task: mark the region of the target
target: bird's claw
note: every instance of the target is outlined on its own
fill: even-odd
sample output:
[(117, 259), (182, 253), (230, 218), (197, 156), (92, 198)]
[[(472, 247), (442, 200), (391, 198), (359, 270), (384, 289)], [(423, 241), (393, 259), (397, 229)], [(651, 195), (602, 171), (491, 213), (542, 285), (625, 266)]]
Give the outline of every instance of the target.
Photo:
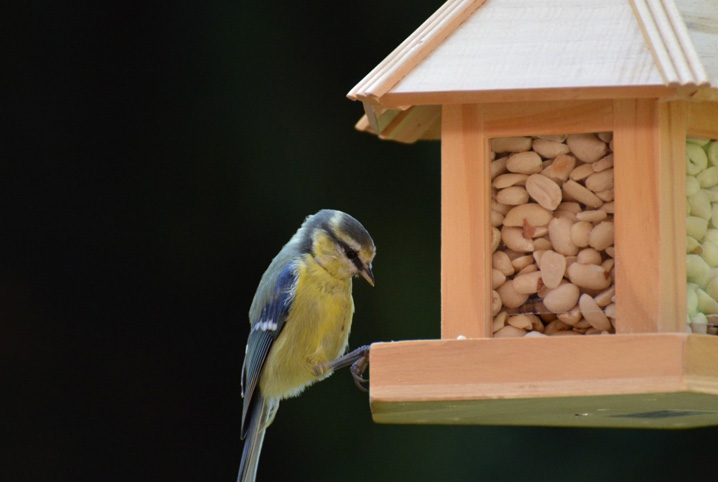
[(369, 364), (369, 349), (368, 347), (355, 362), (351, 364), (350, 370), (355, 384), (360, 391), (368, 392), (368, 389), (362, 384), (368, 383), (369, 380), (363, 377), (363, 375), (367, 368)]

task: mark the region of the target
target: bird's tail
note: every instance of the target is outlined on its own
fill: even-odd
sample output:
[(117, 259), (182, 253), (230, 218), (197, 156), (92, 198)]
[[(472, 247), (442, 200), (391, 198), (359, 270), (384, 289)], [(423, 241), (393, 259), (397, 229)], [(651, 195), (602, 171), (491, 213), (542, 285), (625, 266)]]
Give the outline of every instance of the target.
[(267, 400), (259, 393), (255, 393), (252, 407), (250, 410), (248, 427), (246, 432), (246, 436), (237, 482), (255, 482), (258, 464), (266, 429), (272, 422), (279, 404), (278, 400), (271, 399)]

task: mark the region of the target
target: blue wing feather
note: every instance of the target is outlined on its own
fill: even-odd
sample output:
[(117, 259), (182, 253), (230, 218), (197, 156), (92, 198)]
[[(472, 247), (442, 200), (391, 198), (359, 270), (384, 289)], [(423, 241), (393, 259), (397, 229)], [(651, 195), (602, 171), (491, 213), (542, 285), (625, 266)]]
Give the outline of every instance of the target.
[(296, 262), (287, 264), (281, 271), (273, 287), (262, 287), (272, 291), (269, 293), (260, 293), (259, 289), (255, 297), (263, 296), (266, 300), (261, 309), (259, 319), (251, 320), (251, 329), (248, 339), (242, 374), (242, 383), (243, 407), (241, 436), (245, 437), (247, 428), (246, 421), (253, 399), (253, 395), (259, 380), (263, 368), (272, 345), (283, 329), (293, 300), (297, 281)]

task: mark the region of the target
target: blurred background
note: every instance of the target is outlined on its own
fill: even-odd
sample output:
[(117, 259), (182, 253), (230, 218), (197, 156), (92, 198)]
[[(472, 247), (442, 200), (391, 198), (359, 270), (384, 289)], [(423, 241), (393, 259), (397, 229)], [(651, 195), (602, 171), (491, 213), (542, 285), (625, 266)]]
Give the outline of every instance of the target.
[[(440, 269), (440, 148), (436, 141), (403, 146), (354, 131), (353, 126), (363, 112), (360, 104), (346, 99), (344, 94), (441, 5), (440, 0), (365, 0), (361, 2), (208, 2), (27, 2), (4, 18), (5, 77), (0, 195), (2, 200), (0, 296), (0, 476), (3, 481), (234, 481), (240, 457), (240, 373), (248, 326), (247, 314), (256, 285), (266, 266), (307, 215), (325, 207), (345, 210), (359, 219), (373, 235), (379, 250), (374, 264), (377, 286), (355, 283), (356, 314), (351, 343), (439, 337)], [(367, 395), (356, 390), (348, 373), (340, 373), (283, 404), (266, 440), (259, 471), (259, 480), (328, 481), (627, 481), (681, 478), (715, 480), (712, 454), (718, 430), (651, 431), (484, 427), (393, 426), (372, 423)]]

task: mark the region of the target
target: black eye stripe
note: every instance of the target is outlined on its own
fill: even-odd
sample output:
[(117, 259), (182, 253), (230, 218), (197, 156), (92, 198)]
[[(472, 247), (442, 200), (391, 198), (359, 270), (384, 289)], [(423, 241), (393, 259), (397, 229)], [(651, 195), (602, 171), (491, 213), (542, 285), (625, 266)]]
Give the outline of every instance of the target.
[(359, 270), (363, 269), (363, 264), (361, 260), (358, 255), (357, 251), (348, 246), (344, 241), (337, 240), (338, 244), (341, 246), (348, 258)]

